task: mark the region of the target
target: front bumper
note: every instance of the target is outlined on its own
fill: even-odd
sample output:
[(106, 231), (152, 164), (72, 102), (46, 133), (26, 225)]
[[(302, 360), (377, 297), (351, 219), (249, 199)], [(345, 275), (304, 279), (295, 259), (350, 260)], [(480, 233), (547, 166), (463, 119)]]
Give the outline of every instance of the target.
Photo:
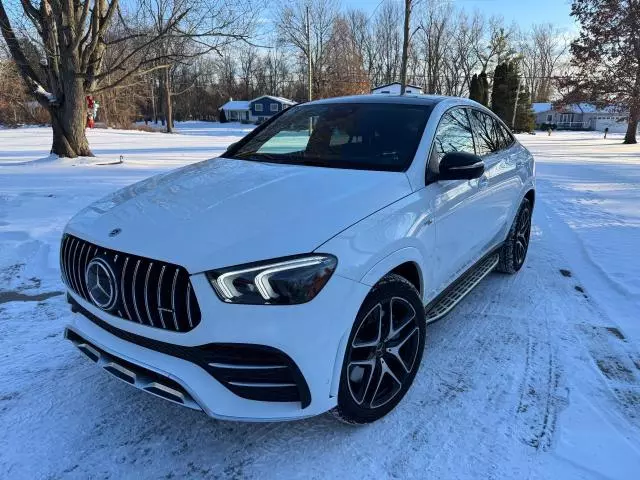
[[(340, 371), (347, 339), (356, 314), (369, 289), (366, 285), (335, 275), (316, 298), (307, 304), (292, 306), (258, 306), (225, 304), (218, 299), (202, 274), (191, 278), (202, 312), (202, 322), (190, 332), (182, 333), (167, 331), (123, 320), (105, 313), (72, 292), (68, 293), (72, 308), (79, 313), (68, 326), (66, 336), (88, 356), (92, 349), (101, 355), (97, 363), (119, 378), (146, 391), (189, 407), (201, 409), (210, 416), (223, 419), (266, 421), (302, 418), (320, 414), (335, 406)], [(268, 385), (256, 396), (253, 378), (255, 374), (276, 376), (271, 389), (271, 382), (263, 378)], [(253, 365), (251, 373), (230, 368), (230, 351), (243, 368), (247, 363)], [(285, 387), (290, 395), (282, 397)]]

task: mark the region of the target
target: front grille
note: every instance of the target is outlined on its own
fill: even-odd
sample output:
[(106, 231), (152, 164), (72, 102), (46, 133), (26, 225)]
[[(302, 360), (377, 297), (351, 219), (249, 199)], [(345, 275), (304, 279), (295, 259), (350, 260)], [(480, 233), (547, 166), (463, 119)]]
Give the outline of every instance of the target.
[[(177, 332), (185, 332), (193, 329), (199, 324), (201, 317), (199, 306), (187, 272), (184, 268), (171, 264), (111, 250), (93, 244), (70, 235), (64, 235), (61, 245), (60, 256), (60, 264), (63, 280), (68, 287), (87, 301), (97, 305), (109, 313), (123, 319), (149, 326)], [(109, 276), (113, 281), (113, 292), (108, 287), (103, 288), (116, 297), (108, 296), (112, 301), (100, 306), (90, 294), (86, 276), (87, 266), (95, 259), (99, 260), (111, 272)]]

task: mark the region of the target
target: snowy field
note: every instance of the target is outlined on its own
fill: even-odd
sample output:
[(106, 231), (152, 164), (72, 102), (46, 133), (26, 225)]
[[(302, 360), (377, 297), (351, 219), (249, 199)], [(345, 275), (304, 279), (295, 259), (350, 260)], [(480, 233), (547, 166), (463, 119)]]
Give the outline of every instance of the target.
[(116, 189), (159, 172), (217, 155), (249, 130), (250, 126), (189, 123), (178, 125), (179, 135), (110, 130), (89, 131), (89, 139), (97, 158), (89, 161), (49, 159), (50, 131), (42, 127), (0, 131), (0, 478), (23, 479), (48, 478), (301, 478), (605, 479), (639, 479), (640, 471), (640, 146), (623, 146), (618, 135), (606, 140), (592, 133), (559, 133), (519, 137), (537, 157), (538, 189), (531, 246), (526, 266), (517, 276), (490, 275), (451, 315), (429, 327), (425, 356), (412, 390), (393, 413), (374, 425), (358, 428), (341, 425), (328, 416), (290, 423), (256, 424), (221, 422), (138, 391), (99, 370), (63, 338), (63, 325), (70, 316), (58, 270), (58, 248), (63, 225), (81, 207)]

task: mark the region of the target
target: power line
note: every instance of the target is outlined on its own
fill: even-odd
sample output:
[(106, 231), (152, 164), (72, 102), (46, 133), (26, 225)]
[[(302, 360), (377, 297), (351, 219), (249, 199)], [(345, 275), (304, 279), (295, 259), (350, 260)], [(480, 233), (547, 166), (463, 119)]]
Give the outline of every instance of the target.
[(367, 23), (373, 17), (377, 10), (386, 0), (381, 0), (376, 6), (371, 13), (367, 19)]

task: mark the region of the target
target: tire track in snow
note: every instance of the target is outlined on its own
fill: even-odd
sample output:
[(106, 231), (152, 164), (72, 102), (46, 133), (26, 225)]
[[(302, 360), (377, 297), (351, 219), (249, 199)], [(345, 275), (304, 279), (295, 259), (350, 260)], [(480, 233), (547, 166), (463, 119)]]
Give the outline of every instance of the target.
[(520, 398), (516, 412), (516, 421), (519, 425), (520, 439), (529, 446), (545, 451), (549, 449), (554, 435), (557, 413), (557, 395), (560, 374), (557, 369), (557, 363), (554, 355), (549, 350), (546, 345), (529, 335), (525, 363), (525, 372), (520, 387)]
[[(546, 280), (547, 276), (553, 274), (554, 266), (545, 260), (546, 256), (539, 256), (537, 251), (533, 255), (538, 264), (534, 270), (526, 269), (534, 279), (534, 283), (527, 286), (528, 290), (538, 296), (537, 301), (531, 297), (529, 301), (535, 305), (530, 311), (526, 320), (527, 336), (523, 375), (518, 388), (519, 398), (514, 417), (515, 426), (518, 436), (523, 443), (538, 450), (546, 451), (551, 448), (556, 426), (557, 414), (563, 403), (559, 398), (559, 390), (562, 370), (558, 362), (555, 338), (549, 323), (550, 317), (564, 325), (566, 321), (562, 310), (556, 307), (554, 302), (548, 300), (554, 296), (550, 291), (550, 286)], [(545, 249), (543, 242), (535, 242), (533, 247)], [(537, 236), (545, 235), (537, 225)]]
[[(564, 289), (573, 293), (576, 299), (574, 308), (569, 309), (565, 306), (559, 311), (565, 319), (565, 329), (555, 328), (555, 334), (567, 335), (569, 343), (564, 342), (568, 347), (573, 343), (573, 347), (564, 352), (565, 364), (572, 365), (572, 388), (600, 417), (600, 421), (616, 432), (630, 449), (640, 455), (640, 444), (631, 438), (640, 438), (640, 386), (638, 382), (640, 371), (636, 362), (640, 355), (636, 344), (628, 339), (598, 301), (603, 295), (592, 295), (592, 288), (603, 288), (601, 283), (593, 284), (592, 280), (602, 278), (589, 271), (589, 266), (598, 271), (599, 267), (590, 262), (577, 264), (574, 252), (571, 248), (575, 234), (554, 211), (554, 204), (540, 203), (540, 219), (549, 235), (550, 244), (555, 245), (556, 251), (571, 252), (557, 267), (571, 268), (569, 277), (557, 275), (554, 282), (561, 281), (554, 290), (560, 292)], [(587, 275), (581, 280), (575, 270), (576, 264), (581, 268), (580, 272)], [(605, 290), (615, 299), (618, 291)], [(549, 250), (545, 255), (551, 258), (553, 251)], [(571, 320), (566, 319), (567, 313), (572, 315)], [(575, 289), (576, 281), (581, 288)]]

